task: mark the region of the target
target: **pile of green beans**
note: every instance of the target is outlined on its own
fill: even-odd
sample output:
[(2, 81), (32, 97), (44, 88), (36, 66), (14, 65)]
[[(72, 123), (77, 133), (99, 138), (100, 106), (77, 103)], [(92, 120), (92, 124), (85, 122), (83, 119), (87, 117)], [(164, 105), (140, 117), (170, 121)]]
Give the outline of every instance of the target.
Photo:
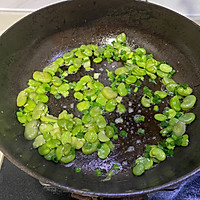
[[(155, 115), (154, 116), (155, 120), (160, 122), (161, 129), (160, 134), (166, 139), (156, 145), (146, 145), (146, 150), (143, 156), (136, 159), (135, 163), (132, 167), (133, 174), (137, 176), (143, 174), (145, 170), (150, 169), (154, 163), (158, 163), (166, 159), (167, 156), (171, 155), (175, 146), (188, 146), (188, 136), (186, 133), (186, 126), (195, 120), (195, 114), (190, 111), (196, 103), (196, 97), (192, 94), (193, 90), (186, 84), (178, 84), (172, 78), (175, 71), (171, 66), (163, 62), (160, 62), (154, 59), (152, 54), (147, 55), (145, 48), (138, 48), (134, 50), (126, 44), (126, 35), (123, 33), (116, 37), (115, 41), (102, 47), (93, 44), (83, 45), (66, 53), (41, 71), (35, 71), (32, 78), (28, 82), (28, 87), (20, 92), (17, 97), (17, 105), (20, 109), (17, 113), (17, 118), (20, 123), (24, 124), (25, 128), (24, 135), (27, 140), (33, 140), (33, 147), (38, 150), (39, 154), (47, 160), (55, 162), (70, 163), (76, 158), (76, 151), (80, 150), (87, 155), (97, 152), (98, 157), (101, 159), (107, 158), (114, 147), (112, 140), (118, 138), (118, 130), (112, 122), (110, 126), (104, 116), (104, 112), (111, 112), (126, 113), (126, 108), (121, 102), (124, 97), (132, 93), (136, 93), (142, 86), (143, 81), (146, 75), (150, 81), (156, 84), (158, 80), (166, 87), (161, 90), (154, 91), (146, 86), (143, 87), (143, 95), (140, 100), (142, 105), (147, 109), (154, 106)], [(91, 62), (100, 63), (105, 59), (109, 63), (116, 61), (123, 62), (123, 66), (118, 68), (113, 72), (106, 70), (111, 84), (109, 86), (105, 86), (98, 80), (99, 74), (94, 73), (94, 77), (87, 75), (82, 77), (76, 82), (69, 82), (66, 77), (75, 73), (82, 67), (87, 71), (93, 71)], [(49, 100), (49, 95), (53, 95), (57, 99), (68, 96), (72, 91), (77, 103), (76, 107), (82, 114), (81, 118), (76, 117), (64, 110), (56, 117), (50, 114), (47, 104)], [(162, 102), (162, 100), (170, 97), (169, 105), (163, 112), (159, 112), (159, 106)], [(137, 124), (145, 122), (145, 116), (138, 115), (133, 118)], [(139, 128), (136, 134), (144, 135), (146, 130)], [(122, 130), (119, 135), (125, 138), (128, 133)], [(62, 66), (66, 66), (67, 70), (62, 71)], [(130, 89), (134, 87), (133, 91)]]

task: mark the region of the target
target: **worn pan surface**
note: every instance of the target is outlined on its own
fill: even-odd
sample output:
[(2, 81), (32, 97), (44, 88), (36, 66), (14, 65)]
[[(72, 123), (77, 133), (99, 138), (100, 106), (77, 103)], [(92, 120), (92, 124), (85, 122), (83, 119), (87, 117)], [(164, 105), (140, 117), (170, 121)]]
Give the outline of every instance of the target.
[[(40, 180), (70, 191), (80, 194), (94, 196), (120, 197), (145, 193), (165, 188), (189, 177), (200, 170), (200, 133), (199, 113), (200, 106), (199, 99), (194, 110), (198, 118), (188, 129), (191, 142), (188, 148), (177, 148), (173, 157), (153, 168), (140, 177), (133, 177), (130, 168), (135, 158), (143, 152), (145, 143), (154, 144), (159, 138), (158, 128), (152, 123), (147, 125), (148, 137), (142, 137), (134, 133), (134, 124), (132, 118), (139, 110), (138, 103), (133, 96), (129, 96), (125, 101), (134, 111), (123, 116), (126, 122), (122, 126), (129, 134), (128, 139), (120, 139), (116, 144), (116, 148), (106, 160), (99, 160), (95, 154), (90, 156), (77, 155), (77, 159), (71, 164), (66, 166), (45, 161), (36, 151), (31, 148), (32, 144), (23, 138), (23, 127), (17, 122), (15, 114), (17, 109), (16, 104), (16, 97), (19, 91), (26, 87), (27, 81), (35, 70), (40, 70), (65, 52), (82, 44), (96, 43), (102, 45), (109, 41), (118, 34), (124, 31), (127, 35), (129, 44), (134, 48), (138, 46), (143, 47), (153, 54), (156, 59), (166, 61), (178, 71), (174, 79), (180, 83), (187, 83), (194, 89), (194, 93), (200, 100), (200, 28), (189, 20), (171, 11), (152, 4), (130, 0), (103, 0), (99, 1), (89, 0), (76, 0), (60, 3), (40, 10), (26, 17), (3, 34), (0, 39), (0, 87), (1, 91), (0, 104), (0, 148), (9, 160), (29, 174)], [(57, 115), (66, 105), (69, 112), (79, 115), (77, 111), (72, 108), (75, 101), (70, 97), (59, 101), (51, 99), (49, 105), (51, 113)], [(122, 166), (119, 172), (113, 176), (109, 182), (102, 182), (102, 177), (97, 177), (94, 170), (99, 167), (103, 170), (108, 171), (115, 162)], [(82, 166), (82, 173), (77, 174), (73, 171), (75, 166)], [(73, 81), (79, 78), (84, 72), (80, 72), (77, 76), (69, 78)], [(112, 121), (118, 116), (113, 114), (107, 118)], [(107, 84), (104, 78), (106, 72), (102, 72), (102, 81)], [(106, 66), (94, 66), (96, 71)], [(108, 69), (112, 69), (112, 65), (107, 65)], [(144, 113), (151, 117), (151, 113)]]

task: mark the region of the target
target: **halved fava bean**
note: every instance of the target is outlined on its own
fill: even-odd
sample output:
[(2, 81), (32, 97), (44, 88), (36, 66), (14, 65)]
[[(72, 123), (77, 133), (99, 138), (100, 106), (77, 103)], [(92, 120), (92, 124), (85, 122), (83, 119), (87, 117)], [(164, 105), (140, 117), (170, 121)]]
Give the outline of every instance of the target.
[(98, 149), (98, 157), (102, 159), (104, 159), (109, 155), (110, 151), (110, 150), (109, 146), (105, 143), (100, 147), (102, 148)]
[(129, 75), (126, 79), (126, 81), (125, 79), (126, 84), (133, 84), (137, 81), (137, 77), (133, 75)]
[(193, 95), (188, 95), (190, 96), (186, 96), (183, 100), (183, 101), (180, 106), (184, 111), (191, 109), (195, 104), (196, 102), (196, 97)]
[(72, 140), (71, 145), (76, 149), (81, 149), (83, 146), (85, 142), (85, 139), (84, 138), (80, 139), (76, 137), (72, 137)]
[(188, 87), (186, 89), (182, 87), (178, 87), (177, 90), (178, 94), (182, 96), (186, 96), (190, 95), (193, 91), (192, 88)]
[(92, 143), (86, 142), (82, 148), (82, 152), (86, 155), (88, 155), (94, 153), (97, 149), (99, 143), (98, 139), (96, 142)]
[(158, 96), (162, 99), (166, 97), (167, 95), (167, 93), (163, 91), (155, 91), (154, 94), (156, 95), (160, 95)]
[(100, 116), (98, 116), (95, 118), (97, 126), (101, 129), (105, 128), (107, 124), (106, 120), (105, 119), (101, 114)]
[(157, 121), (165, 121), (167, 118), (165, 115), (161, 114), (155, 114), (154, 117)]
[(24, 137), (28, 140), (32, 140), (38, 135), (39, 127), (39, 121), (37, 120), (33, 120), (29, 122), (25, 125)]
[(147, 97), (144, 95), (141, 100), (141, 104), (145, 107), (150, 107), (151, 105), (151, 100)]
[(75, 151), (72, 152), (72, 149), (69, 154), (65, 156), (62, 157), (60, 161), (66, 164), (71, 162), (76, 158)]
[(140, 163), (144, 165), (145, 169), (145, 170), (150, 169), (153, 165), (153, 161), (151, 159), (143, 157), (140, 157), (136, 159), (135, 164), (139, 164)]
[(183, 135), (184, 134), (186, 130), (186, 126), (184, 122), (180, 121), (179, 121), (174, 125), (173, 129), (173, 133), (177, 136), (178, 136), (178, 137)]
[(162, 82), (165, 86), (166, 85), (170, 83), (176, 83), (174, 80), (166, 77), (163, 77)]
[(179, 84), (173, 83), (169, 83), (166, 85), (166, 89), (171, 92), (174, 92), (176, 88), (178, 85)]
[(90, 105), (89, 101), (83, 101), (77, 104), (77, 106), (78, 110), (81, 111), (89, 109)]
[(115, 74), (119, 76), (120, 75), (125, 74), (129, 71), (128, 70), (126, 67), (120, 67), (115, 70)]
[(44, 144), (38, 148), (38, 150), (39, 154), (43, 156), (48, 154), (50, 152), (50, 148), (47, 147), (46, 144)]
[(48, 83), (51, 82), (52, 78), (52, 77), (49, 73), (45, 72), (43, 72), (35, 71), (33, 74), (33, 79), (40, 82), (44, 83)]
[(117, 97), (117, 93), (112, 90), (112, 88), (106, 86), (106, 87), (103, 88), (101, 92), (106, 99), (109, 99), (107, 100), (113, 99)]
[(23, 90), (23, 91), (20, 92), (17, 97), (17, 106), (20, 107), (24, 106), (26, 104), (28, 96), (28, 93)]
[(35, 139), (33, 143), (33, 147), (36, 148), (37, 148), (42, 145), (45, 144), (45, 140), (43, 136), (44, 135), (38, 135)]
[(124, 83), (120, 83), (117, 88), (118, 94), (121, 96), (125, 96), (129, 93), (128, 92)]
[(105, 131), (101, 130), (98, 134), (98, 138), (100, 142), (106, 142), (110, 140), (108, 136), (107, 138), (107, 134), (106, 136)]
[(172, 67), (170, 65), (166, 64), (162, 64), (159, 66), (161, 71), (167, 73), (171, 72), (172, 71)]
[(185, 124), (189, 124), (193, 122), (194, 121), (196, 116), (195, 115), (194, 113), (186, 113), (180, 117), (179, 120), (185, 123)]
[(176, 111), (180, 111), (181, 109), (181, 104), (179, 100), (179, 98), (177, 95), (173, 97), (170, 99), (170, 104), (171, 108), (175, 110)]
[(52, 75), (54, 75), (57, 71), (59, 67), (57, 63), (52, 63), (52, 64), (48, 66), (43, 69), (43, 72), (47, 72), (51, 74)]
[(87, 142), (92, 143), (94, 143), (97, 139), (98, 137), (95, 131), (89, 131), (91, 132), (86, 132), (84, 136), (84, 138)]
[(44, 103), (41, 103), (37, 104), (32, 113), (32, 118), (35, 119), (39, 119), (40, 118), (42, 114), (46, 114), (47, 110), (48, 110), (47, 105), (44, 104)]
[(24, 106), (24, 110), (25, 112), (29, 112), (33, 111), (36, 106), (36, 103), (32, 100), (28, 99), (25, 105)]
[(117, 103), (116, 99), (112, 99), (108, 100), (108, 101), (105, 106), (105, 110), (108, 112), (113, 112), (115, 110)]

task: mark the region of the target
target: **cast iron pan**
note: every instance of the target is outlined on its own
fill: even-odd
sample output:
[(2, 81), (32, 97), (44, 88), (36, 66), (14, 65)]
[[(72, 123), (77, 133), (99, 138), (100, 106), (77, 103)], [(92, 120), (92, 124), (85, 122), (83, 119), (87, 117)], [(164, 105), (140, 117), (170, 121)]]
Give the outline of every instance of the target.
[[(0, 104), (0, 148), (9, 160), (33, 177), (74, 193), (90, 196), (113, 197), (121, 197), (138, 195), (149, 192), (162, 189), (177, 183), (200, 171), (200, 133), (199, 113), (200, 105), (199, 101), (200, 97), (200, 28), (194, 23), (182, 16), (164, 8), (152, 4), (130, 0), (103, 0), (99, 1), (91, 0), (74, 0), (67, 2), (63, 2), (40, 10), (26, 17), (3, 34), (0, 39), (0, 87), (1, 91)], [(130, 168), (136, 158), (144, 152), (144, 144), (154, 144), (160, 139), (159, 130), (154, 121), (148, 122), (144, 125), (148, 133), (145, 137), (136, 134), (136, 126), (133, 121), (133, 116), (141, 111), (149, 120), (152, 115), (151, 111), (142, 110), (138, 102), (139, 97), (130, 95), (125, 99), (124, 103), (130, 106), (135, 112), (123, 115), (125, 123), (117, 126), (128, 131), (128, 138), (124, 139), (120, 138), (116, 143), (116, 148), (106, 160), (101, 160), (94, 154), (90, 156), (84, 156), (78, 152), (77, 159), (72, 163), (67, 165), (55, 164), (44, 159), (32, 148), (32, 144), (24, 139), (23, 134), (24, 127), (16, 120), (16, 97), (19, 91), (25, 88), (28, 81), (35, 70), (41, 70), (65, 52), (84, 44), (93, 43), (103, 45), (121, 32), (126, 32), (128, 39), (128, 43), (134, 48), (143, 47), (158, 60), (163, 60), (170, 64), (178, 71), (174, 79), (179, 83), (187, 83), (193, 88), (198, 100), (193, 112), (197, 115), (196, 121), (187, 129), (191, 142), (188, 148), (177, 148), (173, 157), (153, 168), (140, 177), (133, 177)], [(63, 106), (67, 106), (67, 110), (77, 115), (81, 114), (75, 109), (76, 101), (70, 96), (57, 101), (51, 97), (49, 105), (51, 113), (56, 115), (63, 110)], [(113, 163), (120, 164), (120, 171), (114, 175), (110, 181), (105, 182), (95, 174), (94, 170), (99, 167), (105, 172), (110, 170)], [(81, 71), (75, 76), (71, 76), (70, 80), (76, 80), (85, 73)], [(74, 173), (74, 167), (82, 166), (82, 173)], [(101, 81), (108, 84), (104, 70), (101, 76)], [(102, 65), (93, 66), (97, 72), (106, 66)], [(117, 115), (113, 114), (106, 117), (111, 121), (117, 118)], [(112, 64), (107, 64), (107, 69), (112, 69)], [(155, 90), (154, 85), (148, 85)]]

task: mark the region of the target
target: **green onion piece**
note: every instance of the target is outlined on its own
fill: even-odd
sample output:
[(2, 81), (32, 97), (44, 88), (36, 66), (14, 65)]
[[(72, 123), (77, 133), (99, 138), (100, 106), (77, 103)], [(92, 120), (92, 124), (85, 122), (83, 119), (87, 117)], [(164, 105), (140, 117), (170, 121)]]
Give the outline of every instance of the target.
[(102, 175), (102, 173), (100, 169), (98, 169), (97, 168), (96, 173), (98, 176)]
[(81, 171), (81, 167), (75, 167), (75, 171), (76, 173), (80, 173)]
[(122, 137), (126, 137), (127, 136), (127, 132), (123, 130), (120, 132), (120, 134)]

